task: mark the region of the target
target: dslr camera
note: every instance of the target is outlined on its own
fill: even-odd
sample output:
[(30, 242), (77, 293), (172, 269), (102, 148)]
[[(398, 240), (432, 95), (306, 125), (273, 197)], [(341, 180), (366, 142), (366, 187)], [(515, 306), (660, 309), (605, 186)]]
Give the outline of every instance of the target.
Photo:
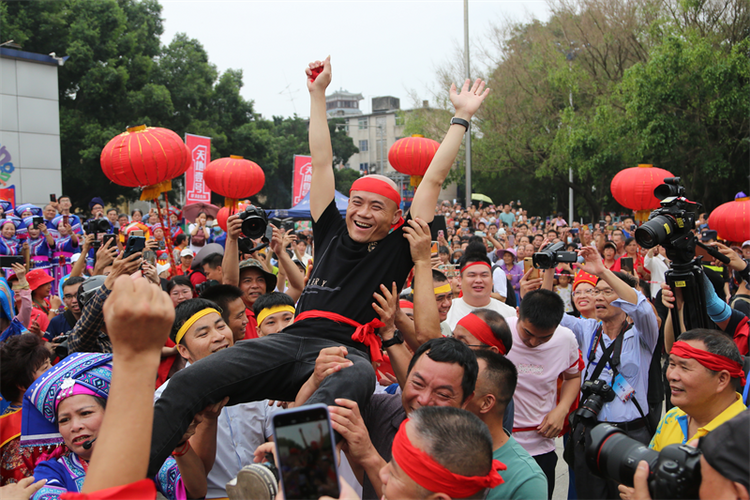
[(611, 386), (599, 378), (595, 380), (589, 380), (585, 381), (582, 387), (582, 402), (577, 410), (573, 414), (574, 421), (580, 421), (592, 425), (596, 425), (597, 417), (605, 404), (614, 400), (615, 393)]
[(686, 199), (684, 187), (680, 185), (680, 177), (664, 178), (664, 183), (654, 188), (654, 196), (660, 200), (661, 208), (655, 210), (651, 213), (647, 222), (635, 230), (635, 239), (640, 246), (647, 249), (660, 245), (667, 247), (678, 245), (680, 241), (689, 237), (695, 228), (696, 216), (695, 211), (700, 210), (701, 205)]
[(86, 224), (85, 232), (88, 234), (106, 233), (110, 231), (111, 226), (108, 220), (104, 219), (89, 219)]
[(701, 480), (700, 463), (701, 450), (684, 445), (673, 444), (665, 447), (660, 453), (629, 437), (622, 430), (607, 424), (599, 424), (591, 430), (591, 443), (585, 452), (587, 464), (591, 471), (598, 476), (632, 487), (634, 474), (640, 461), (645, 460), (649, 465), (648, 486), (652, 499), (698, 499)]
[[(258, 207), (250, 205), (244, 211), (239, 213), (239, 217), (242, 221), (241, 231), (246, 238), (240, 238), (238, 242), (239, 249), (244, 253), (251, 253), (267, 246), (273, 236), (273, 229), (268, 223), (268, 219), (265, 211)], [(262, 239), (263, 243), (257, 247), (253, 248), (253, 240)]]
[(549, 269), (553, 267), (558, 263), (573, 263), (577, 261), (578, 257), (577, 252), (563, 251), (564, 246), (563, 242), (557, 242), (559, 243), (549, 244), (538, 252), (534, 253), (532, 257), (534, 267), (538, 269)]

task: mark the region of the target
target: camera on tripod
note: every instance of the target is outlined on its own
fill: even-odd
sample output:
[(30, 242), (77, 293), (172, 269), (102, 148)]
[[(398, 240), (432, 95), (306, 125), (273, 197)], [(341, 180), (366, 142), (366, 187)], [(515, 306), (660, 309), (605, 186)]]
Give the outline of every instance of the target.
[[(239, 217), (242, 221), (241, 231), (246, 238), (240, 238), (238, 242), (238, 246), (243, 253), (252, 253), (267, 246), (273, 236), (273, 229), (268, 223), (268, 219), (264, 210), (258, 207), (250, 205), (244, 211), (239, 213)], [(258, 239), (262, 239), (262, 244), (257, 247), (253, 248), (254, 244), (252, 240)]]
[(645, 460), (649, 465), (648, 488), (653, 499), (699, 499), (699, 489), (701, 481), (700, 464), (701, 451), (689, 446), (675, 444), (667, 446), (659, 452), (650, 449), (640, 442), (629, 437), (621, 430), (608, 424), (600, 424), (591, 430), (591, 445), (585, 450), (587, 465), (594, 474), (633, 488), (633, 477), (640, 461)]
[(636, 242), (643, 248), (650, 249), (657, 245), (670, 246), (675, 244), (681, 239), (690, 234), (695, 228), (696, 214), (692, 210), (699, 210), (702, 205), (685, 199), (685, 188), (681, 186), (679, 177), (664, 178), (664, 183), (654, 188), (654, 196), (661, 201), (661, 208), (654, 210), (650, 215), (648, 221), (635, 231)]
[(613, 401), (615, 397), (615, 393), (611, 386), (602, 380), (597, 379), (595, 380), (586, 380), (582, 387), (582, 402), (577, 410), (573, 413), (573, 418), (593, 425), (597, 422), (597, 417), (605, 404)]
[(564, 245), (561, 241), (557, 243), (549, 244), (538, 252), (534, 253), (532, 257), (534, 267), (538, 269), (549, 269), (553, 267), (558, 263), (573, 263), (577, 261), (578, 257), (577, 252), (563, 251)]

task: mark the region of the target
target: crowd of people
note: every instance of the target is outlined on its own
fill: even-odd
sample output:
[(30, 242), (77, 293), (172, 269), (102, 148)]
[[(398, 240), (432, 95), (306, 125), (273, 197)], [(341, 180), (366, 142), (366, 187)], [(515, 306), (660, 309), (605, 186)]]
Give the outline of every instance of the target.
[[(470, 498), (551, 499), (556, 488), (556, 439), (563, 438), (569, 471), (568, 498), (650, 498), (648, 464), (639, 464), (632, 482), (620, 484), (591, 466), (592, 429), (605, 422), (656, 452), (675, 444), (696, 446), (702, 451), (700, 498), (749, 498), (750, 456), (747, 367), (750, 302), (750, 240), (736, 246), (721, 244), (702, 213), (692, 236), (725, 256), (703, 258), (696, 291), (667, 285), (670, 246), (640, 247), (633, 237), (637, 224), (627, 213), (588, 224), (556, 217), (529, 217), (521, 202), (466, 206), (437, 199), (472, 117), (490, 90), (479, 80), (449, 90), (456, 114), (406, 213), (397, 187), (387, 176), (367, 175), (353, 182), (345, 218), (336, 210), (331, 146), (324, 99), (332, 72), (328, 58), (305, 69), (311, 102), (309, 139), (313, 168), (310, 200), (312, 223), (296, 230), (273, 227), (270, 239), (249, 239), (240, 213), (229, 216), (224, 232), (210, 214), (198, 213), (187, 222), (175, 206), (122, 214), (98, 197), (76, 211), (64, 195), (44, 206), (2, 204), (0, 255), (17, 256), (0, 280), (0, 390), (4, 407), (0, 422), (0, 490), (3, 498), (156, 498), (269, 498), (268, 465), (277, 462), (272, 420), (286, 409), (323, 403), (336, 436), (336, 457), (341, 499)], [(544, 269), (534, 266), (534, 255), (554, 246), (575, 256)], [(689, 298), (698, 295), (711, 328), (692, 328)], [(318, 498), (330, 491), (307, 484)]]

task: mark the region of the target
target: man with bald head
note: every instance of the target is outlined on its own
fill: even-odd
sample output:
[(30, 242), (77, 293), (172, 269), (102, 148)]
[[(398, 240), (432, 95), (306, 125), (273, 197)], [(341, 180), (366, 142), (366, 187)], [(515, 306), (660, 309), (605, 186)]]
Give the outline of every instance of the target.
[[(414, 197), (408, 222), (403, 221), (399, 189), (393, 181), (379, 174), (360, 177), (352, 184), (346, 216), (342, 218), (334, 202), (335, 185), (332, 148), (326, 113), (325, 91), (332, 78), (330, 59), (310, 64), (306, 70), (307, 84), (311, 97), (309, 137), (312, 166), (310, 201), (316, 259), (312, 274), (298, 302), (296, 320), (279, 334), (249, 340), (210, 356), (175, 375), (155, 407), (150, 470), (154, 474), (182, 438), (196, 411), (229, 396), (229, 405), (267, 399), (293, 401), (300, 388), (313, 372), (318, 352), (325, 347), (346, 346), (351, 365), (327, 377), (305, 404), (322, 403), (333, 406), (337, 398), (354, 400), (362, 407), (366, 406), (375, 388), (375, 373), (370, 361), (382, 361), (381, 340), (375, 330), (383, 326), (373, 307), (373, 294), (394, 283), (401, 289), (413, 265), (407, 236), (415, 234), (413, 228), (432, 221), (439, 193), (457, 154), (470, 120), (488, 93), (483, 82), (465, 82), (459, 94), (453, 85), (449, 96), (457, 112)], [(228, 225), (235, 219), (235, 215), (228, 219)]]

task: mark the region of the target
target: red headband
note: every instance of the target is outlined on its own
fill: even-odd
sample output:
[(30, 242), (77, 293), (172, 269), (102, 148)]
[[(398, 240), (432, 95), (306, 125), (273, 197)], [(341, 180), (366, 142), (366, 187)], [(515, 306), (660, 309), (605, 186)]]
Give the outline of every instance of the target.
[(460, 272), (462, 273), (468, 268), (475, 265), (483, 265), (490, 269), (491, 269), (491, 265), (486, 262), (482, 261), (473, 261), (475, 262), (470, 262), (465, 265), (465, 266), (461, 268)]
[(389, 184), (383, 180), (370, 176), (365, 176), (359, 178), (353, 182), (350, 191), (350, 196), (352, 191), (364, 191), (384, 196), (391, 200), (399, 206), (401, 202), (401, 198), (398, 192)]
[(463, 317), (457, 324), (457, 326), (462, 326), (482, 343), (490, 346), (494, 346), (498, 348), (501, 354), (507, 354), (507, 350), (502, 341), (496, 338), (488, 324), (478, 316), (473, 313), (470, 313)]
[(466, 498), (486, 488), (494, 488), (504, 482), (497, 470), (506, 470), (506, 466), (498, 460), (492, 460), (492, 468), (487, 476), (464, 476), (453, 473), (438, 463), (428, 454), (412, 445), (408, 438), (405, 427), (409, 419), (405, 419), (402, 423), (394, 439), (392, 447), (392, 455), (399, 467), (413, 480), (428, 491), (447, 494), (452, 498)]
[(413, 309), (414, 307), (414, 303), (407, 300), (400, 300), (399, 303), (399, 307), (403, 309), (404, 308), (409, 309)]
[(671, 349), (670, 354), (687, 359), (694, 359), (709, 370), (718, 371), (727, 370), (732, 378), (740, 378), (743, 386), (745, 385), (746, 381), (742, 366), (738, 363), (724, 356), (711, 353), (705, 350), (696, 348), (683, 341), (676, 341)]

